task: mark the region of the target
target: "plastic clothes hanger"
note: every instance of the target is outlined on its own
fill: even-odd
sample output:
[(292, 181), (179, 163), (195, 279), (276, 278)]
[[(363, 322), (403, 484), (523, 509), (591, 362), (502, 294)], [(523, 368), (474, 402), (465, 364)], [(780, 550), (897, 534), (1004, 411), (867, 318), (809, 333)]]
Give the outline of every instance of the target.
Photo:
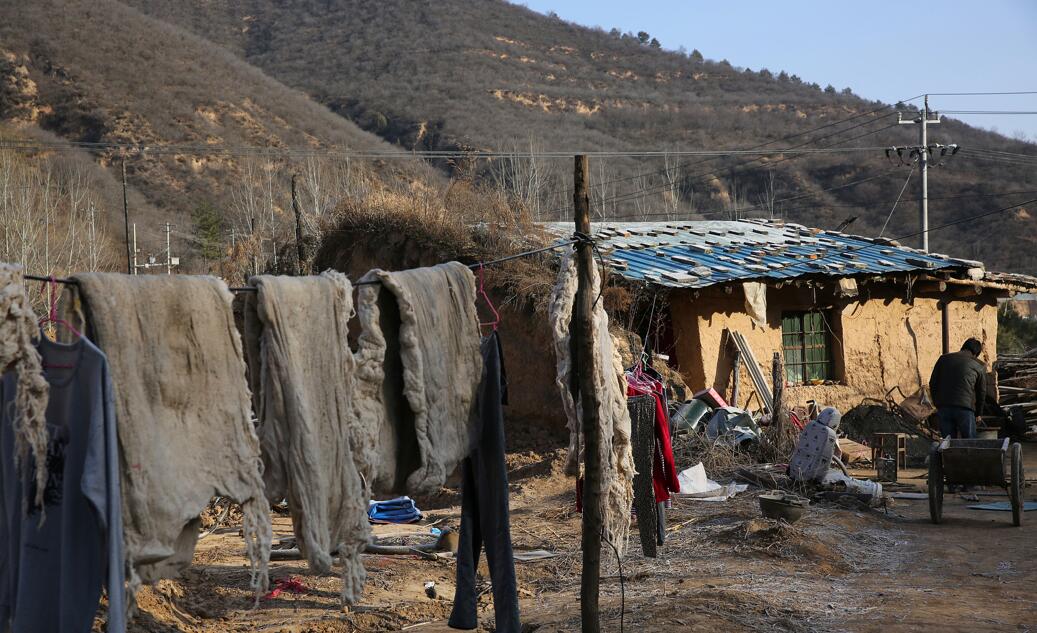
[[(49, 306), (49, 315), (40, 319), (38, 324), (41, 328), (48, 323), (65, 326), (76, 337), (81, 339), (82, 335), (78, 330), (65, 320), (58, 317), (57, 312), (57, 281), (52, 274), (49, 281), (45, 283), (45, 291), (49, 290), (50, 297)], [(64, 365), (43, 363), (43, 368), (60, 369), (72, 369), (76, 365)]]
[(478, 293), (484, 300), (494, 316), (494, 321), (486, 323), (479, 323), (480, 328), (488, 326), (492, 328), (492, 331), (496, 331), (501, 320), (500, 314), (499, 313), (493, 304), (485, 290), (483, 272), (484, 266), (481, 262), (478, 269), (478, 278), (479, 282)]

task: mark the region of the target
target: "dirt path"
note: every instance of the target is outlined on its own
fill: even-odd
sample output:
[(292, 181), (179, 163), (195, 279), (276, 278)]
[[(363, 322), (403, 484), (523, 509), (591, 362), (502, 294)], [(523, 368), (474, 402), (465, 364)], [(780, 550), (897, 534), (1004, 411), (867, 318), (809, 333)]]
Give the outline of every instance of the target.
[[(962, 499), (946, 497), (944, 525), (931, 525), (926, 501), (899, 501), (885, 512), (833, 506), (815, 508), (793, 527), (760, 519), (754, 492), (723, 503), (679, 501), (669, 515), (670, 538), (657, 559), (644, 559), (635, 535), (623, 562), (621, 598), (620, 571), (613, 555), (605, 556), (602, 585), (603, 631), (628, 631), (701, 631), (705, 632), (780, 631), (800, 632), (1037, 631), (1037, 559), (1037, 513), (1029, 513), (1022, 528), (1011, 527), (1010, 514), (969, 510)], [(330, 632), (383, 631), (445, 632), (453, 592), (454, 564), (450, 561), (430, 561), (408, 556), (365, 556), (368, 580), (362, 604), (344, 611), (338, 604), (338, 577), (311, 575), (300, 560), (271, 563), (273, 578), (297, 577), (308, 589), (302, 596), (286, 593), (252, 607), (241, 540), (234, 528), (203, 539), (186, 577), (141, 592), (141, 613), (130, 630), (149, 633), (240, 631)], [(579, 516), (572, 511), (572, 481), (560, 474), (560, 453), (511, 455), (513, 536), (517, 549), (547, 549), (560, 554), (550, 560), (517, 564), (524, 624), (541, 633), (579, 630)], [(427, 520), (441, 527), (457, 523), (456, 498), (447, 495), (440, 502), (448, 507), (429, 510)], [(412, 540), (427, 540), (428, 526), (377, 527), (382, 537), (410, 535)], [(492, 630), (492, 606), (487, 595), (481, 600), (481, 630)], [(290, 521), (282, 517), (274, 525), (279, 536), (291, 535)], [(437, 598), (428, 598), (423, 587), (428, 580), (436, 584)], [(1037, 489), (1030, 487), (1026, 498), (1037, 499)], [(1030, 475), (1037, 473), (1037, 462), (1031, 458)]]

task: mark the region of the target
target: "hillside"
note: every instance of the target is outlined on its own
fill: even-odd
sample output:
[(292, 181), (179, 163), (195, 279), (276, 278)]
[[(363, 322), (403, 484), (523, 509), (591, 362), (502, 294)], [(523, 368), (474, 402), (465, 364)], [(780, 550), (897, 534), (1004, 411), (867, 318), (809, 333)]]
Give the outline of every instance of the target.
[[(630, 37), (577, 26), (499, 0), (415, 2), (400, 0), (243, 0), (235, 3), (204, 0), (127, 0), (145, 12), (203, 36), (392, 143), (417, 149), (496, 148), (517, 152), (517, 160), (480, 164), (476, 169), (517, 187), (537, 217), (548, 217), (568, 204), (569, 161), (521, 158), (533, 148), (566, 152), (722, 148), (805, 146), (809, 148), (903, 145), (917, 142), (914, 127), (897, 127), (895, 109), (842, 92), (806, 84), (792, 74), (735, 68), (726, 63), (660, 50)], [(829, 228), (855, 216), (851, 231), (877, 235), (907, 178), (908, 167), (891, 165), (881, 151), (711, 159), (666, 157), (598, 159), (594, 171), (598, 212), (604, 217), (627, 218), (755, 215), (770, 213)], [(930, 173), (932, 227), (1028, 199), (1024, 196), (990, 196), (1006, 192), (1037, 189), (1037, 176), (1031, 166), (969, 154), (970, 147), (1037, 155), (1036, 147), (948, 120), (931, 130), (930, 143), (958, 143), (967, 149)], [(1037, 273), (1037, 226), (1028, 218), (1033, 209), (1022, 209), (973, 226), (968, 223), (932, 233), (932, 249), (985, 260), (991, 267)], [(905, 235), (916, 231), (915, 177), (892, 217), (885, 235)], [(917, 99), (901, 107), (909, 117), (920, 104)]]
[[(173, 251), (186, 257), (186, 270), (204, 271), (203, 251), (217, 258), (231, 242), (242, 244), (290, 209), (287, 197), (291, 172), (315, 174), (342, 166), (324, 166), (308, 155), (259, 154), (245, 150), (213, 152), (207, 148), (379, 149), (393, 151), (386, 143), (215, 45), (113, 0), (43, 0), (0, 8), (0, 121), (7, 129), (4, 139), (99, 143), (96, 147), (22, 154), (46, 171), (62, 163), (97, 164), (101, 169), (87, 169), (112, 237), (122, 244), (121, 160), (125, 156), (132, 222), (137, 223), (143, 255), (158, 253), (164, 260), (163, 222), (174, 223)], [(128, 144), (149, 149), (129, 152), (105, 144)], [(323, 201), (303, 200), (308, 209)], [(177, 145), (177, 151), (162, 150), (164, 145)], [(113, 258), (123, 267), (124, 255)], [(265, 238), (256, 237), (257, 249)]]

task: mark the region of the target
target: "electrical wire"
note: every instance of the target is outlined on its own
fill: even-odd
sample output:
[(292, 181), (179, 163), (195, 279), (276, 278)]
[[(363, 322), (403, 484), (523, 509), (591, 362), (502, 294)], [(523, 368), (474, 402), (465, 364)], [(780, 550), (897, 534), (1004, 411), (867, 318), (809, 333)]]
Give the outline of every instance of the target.
[(1032, 115), (1037, 114), (1037, 111), (1008, 111), (1002, 110), (998, 111), (992, 110), (940, 110), (940, 114), (976, 115)]
[(603, 529), (601, 540), (608, 544), (614, 551), (617, 561), (621, 595), (620, 628), (620, 633), (624, 633), (625, 619), (625, 580), (622, 565), (622, 561), (617, 548), (615, 546), (609, 539), (605, 538)]
[[(789, 212), (807, 210), (815, 210), (820, 206), (826, 209), (837, 209), (841, 208), (858, 209), (885, 209), (894, 204), (894, 199), (886, 202), (874, 204), (813, 204), (798, 206), (782, 206), (781, 212)], [(1021, 190), (1012, 192), (942, 196), (929, 196), (928, 201), (934, 201), (987, 198), (1003, 197), (1012, 195), (1037, 194), (1037, 190)], [(675, 218), (672, 213), (666, 212), (642, 214), (637, 217), (664, 217), (676, 221), (693, 220), (704, 217), (710, 217), (730, 213), (730, 210), (689, 212), (692, 217), (680, 218)], [(736, 209), (739, 213), (743, 211), (751, 211), (765, 209), (768, 205), (756, 205), (749, 207), (744, 207)], [(621, 218), (598, 221), (604, 223), (619, 221), (625, 221)], [(775, 200), (774, 204), (780, 202)]]
[[(778, 142), (786, 141), (819, 131), (866, 116), (882, 111), (892, 106), (884, 105), (878, 108), (864, 112), (858, 113), (849, 117), (828, 123), (817, 127), (769, 141), (745, 149), (756, 150)], [(603, 184), (613, 184), (666, 173), (667, 167), (661, 170), (651, 171), (607, 181)], [(809, 141), (797, 147), (819, 141), (834, 135), (857, 128), (895, 113), (891, 112), (886, 115), (865, 123), (832, 133), (826, 136)], [(716, 159), (709, 159), (685, 165), (679, 163), (669, 169), (677, 169), (712, 162)], [(573, 188), (555, 190), (549, 193), (571, 193)], [(918, 95), (904, 102), (908, 102), (922, 97), (924, 95)]]
[[(0, 150), (32, 151), (80, 149), (87, 150), (102, 150), (107, 149), (151, 155), (189, 154), (204, 155), (313, 157), (321, 156), (352, 158), (404, 159), (427, 158), (511, 158), (516, 156), (516, 152), (477, 150), (414, 150), (410, 151), (368, 150), (344, 150), (300, 148), (227, 147), (165, 144), (155, 145), (91, 142), (0, 141)], [(549, 158), (570, 158), (575, 154), (583, 154), (592, 157), (606, 158), (684, 156), (708, 156), (721, 157), (747, 155), (762, 156), (777, 154), (812, 154), (869, 152), (885, 149), (880, 147), (820, 148), (813, 149), (797, 147), (787, 148), (760, 149), (647, 150), (587, 151), (542, 151), (522, 153), (520, 157)]]
[[(581, 239), (572, 239), (567, 241), (557, 242), (547, 246), (506, 256), (494, 260), (467, 265), (471, 269), (499, 264), (521, 258), (577, 244)], [(79, 281), (69, 278), (53, 278), (44, 276), (25, 274), (24, 279), (47, 282), (53, 281), (57, 283), (72, 285), (77, 285)], [(249, 285), (244, 287), (231, 287), (230, 290), (236, 292), (253, 292), (258, 289)], [(361, 281), (354, 284), (356, 286), (377, 284), (381, 281), (374, 280), (365, 282)]]
[[(712, 215), (737, 213), (765, 208), (768, 206), (773, 206), (783, 202), (788, 202), (846, 188), (867, 182), (886, 177), (897, 171), (899, 167), (894, 168), (882, 173), (817, 191), (813, 192), (807, 192), (793, 196), (774, 200), (770, 205), (764, 204), (707, 212), (699, 215)], [(641, 214), (641, 217), (649, 217), (668, 216), (668, 213), (653, 213), (649, 214)], [(629, 219), (629, 216), (623, 216), (618, 220)]]
[(1003, 95), (1037, 95), (1037, 91), (1006, 91), (1002, 92), (943, 92), (945, 93), (931, 92), (925, 94), (929, 96), (980, 96)]
[(878, 236), (882, 237), (895, 210), (902, 196), (914, 173), (914, 169), (911, 169), (908, 173), (908, 175), (891, 209), (889, 214), (886, 219)]

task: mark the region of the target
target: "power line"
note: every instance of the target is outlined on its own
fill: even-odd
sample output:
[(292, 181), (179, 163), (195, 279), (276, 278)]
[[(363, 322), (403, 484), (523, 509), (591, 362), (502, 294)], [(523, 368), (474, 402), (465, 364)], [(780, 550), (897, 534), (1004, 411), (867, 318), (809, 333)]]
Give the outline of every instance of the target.
[(926, 93), (932, 96), (979, 96), (1002, 95), (1037, 95), (1037, 91), (1007, 91), (1003, 92), (946, 92), (942, 93), (932, 92)]
[[(0, 149), (39, 151), (45, 149), (59, 150), (70, 149), (111, 149), (157, 155), (183, 154), (218, 155), (301, 156), (339, 156), (351, 158), (407, 159), (418, 158), (512, 158), (516, 157), (571, 158), (572, 151), (543, 151), (518, 154), (506, 151), (460, 150), (371, 151), (359, 150), (320, 150), (301, 148), (218, 147), (210, 146), (160, 145), (151, 146), (113, 143), (46, 142), (2, 141)], [(741, 150), (735, 149), (596, 151), (580, 152), (589, 156), (606, 158), (617, 157), (712, 156), (719, 157), (745, 155), (756, 156), (778, 154), (815, 154), (874, 151), (882, 148), (872, 147), (828, 148), (807, 148), (793, 147), (762, 150)]]
[[(745, 149), (756, 150), (778, 142), (786, 141), (810, 134), (888, 109), (892, 106), (884, 105), (878, 108), (860, 113), (810, 129), (775, 139)], [(664, 167), (663, 169), (610, 180), (603, 183), (597, 183), (596, 186), (614, 184), (665, 173), (668, 169)], [(793, 147), (800, 147), (851, 130), (892, 115), (895, 112), (890, 112), (882, 117), (820, 137)], [(710, 162), (715, 162), (716, 158), (686, 164), (678, 163), (669, 169), (680, 169)], [(572, 194), (572, 188), (564, 188), (547, 191), (545, 195), (549, 197), (559, 193)], [(922, 97), (922, 94), (900, 102), (905, 103)], [(687, 178), (698, 178), (698, 176), (685, 177), (681, 182), (687, 182)]]
[[(655, 212), (637, 215), (637, 217), (650, 218), (671, 218), (675, 221), (695, 220), (700, 217), (711, 217), (735, 212), (752, 211), (765, 209), (768, 205), (754, 205), (735, 209), (727, 209), (704, 211), (685, 211), (678, 215), (691, 217), (674, 217), (673, 212)], [(870, 204), (838, 204), (816, 203), (798, 206), (781, 206), (782, 213), (806, 210), (827, 209), (855, 209), (859, 210), (874, 209), (884, 209), (896, 203), (894, 199), (886, 202)], [(1037, 194), (1037, 190), (1021, 190), (1011, 192), (946, 196), (930, 196), (928, 200), (951, 200), (1000, 197), (1014, 195)], [(631, 221), (630, 215), (618, 218), (601, 220), (606, 223), (616, 221)]]
[(1028, 160), (994, 155), (980, 154), (968, 152), (964, 154), (968, 158), (995, 162), (1003, 164), (1009, 164), (1023, 166), (1033, 166), (1037, 165), (1037, 160)]
[(886, 219), (878, 236), (882, 237), (903, 194), (914, 173), (913, 169), (908, 172), (908, 175)]
[(940, 114), (977, 115), (1032, 115), (1037, 114), (1037, 111), (1018, 111), (996, 110), (941, 110)]
[[(898, 168), (894, 168), (885, 172), (816, 191), (810, 192), (806, 192), (793, 196), (774, 200), (771, 206), (785, 202), (797, 200), (837, 190), (843, 189), (867, 182), (886, 177), (896, 172)], [(740, 213), (744, 211), (750, 211), (765, 208), (769, 205), (762, 204), (743, 207), (739, 207), (703, 213), (699, 213), (699, 215), (715, 215), (725, 213)], [(650, 214), (643, 214), (644, 217), (663, 216), (672, 215), (668, 213), (654, 213)], [(627, 219), (630, 216), (625, 216), (619, 220)]]
[[(661, 193), (670, 188), (669, 184), (665, 183), (657, 186), (604, 199), (599, 202), (606, 203), (610, 203), (623, 202), (658, 193)], [(894, 123), (885, 127), (862, 134), (861, 136), (877, 133), (896, 126), (898, 124)], [(772, 162), (771, 165), (783, 162), (787, 160), (793, 160), (797, 157), (783, 157)], [(745, 170), (734, 172), (739, 166), (734, 166), (729, 174), (735, 176), (744, 173)], [(836, 142), (836, 144), (853, 140), (860, 137), (857, 137)], [(707, 176), (720, 174), (720, 171), (703, 174)], [(568, 208), (558, 210), (559, 213), (565, 212)]]

